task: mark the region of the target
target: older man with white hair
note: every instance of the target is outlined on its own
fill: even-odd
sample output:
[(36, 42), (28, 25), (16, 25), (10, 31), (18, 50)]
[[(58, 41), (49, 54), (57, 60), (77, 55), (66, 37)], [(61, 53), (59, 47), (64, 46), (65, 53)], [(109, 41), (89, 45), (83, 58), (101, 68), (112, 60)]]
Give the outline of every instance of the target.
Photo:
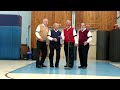
[(78, 40), (79, 44), (78, 48), (80, 61), (80, 66), (77, 67), (79, 68), (83, 68), (83, 69), (87, 68), (88, 65), (87, 64), (88, 55), (89, 47), (89, 43), (92, 39), (92, 35), (89, 29), (87, 28), (85, 23), (81, 23), (81, 28), (78, 33)]
[(63, 31), (61, 35), (61, 37), (64, 41), (64, 48), (66, 60), (66, 65), (63, 67), (73, 68), (74, 64), (74, 46), (77, 46), (78, 44), (77, 34), (75, 28), (74, 29), (71, 25), (71, 21), (69, 20), (66, 21), (66, 26)]
[[(48, 19), (43, 19), (43, 23), (38, 25), (36, 29), (35, 36), (36, 34), (37, 40), (37, 49), (36, 62), (36, 68), (45, 67), (47, 67), (43, 64), (46, 58), (47, 54), (47, 43), (46, 45), (47, 41), (46, 43), (47, 39), (48, 32), (49, 30), (47, 24), (48, 26)], [(41, 50), (42, 54), (41, 60), (39, 60), (40, 52)]]
[(59, 65), (60, 55), (61, 44), (60, 39), (61, 31), (59, 29), (59, 24), (58, 23), (54, 23), (53, 27), (55, 27), (53, 29), (49, 30), (48, 37), (48, 38), (50, 41), (50, 46), (49, 44), (50, 48), (50, 52), (49, 57), (50, 63), (50, 67), (54, 67), (53, 58), (54, 54), (54, 50), (56, 50), (56, 58), (55, 67), (57, 67), (58, 69)]

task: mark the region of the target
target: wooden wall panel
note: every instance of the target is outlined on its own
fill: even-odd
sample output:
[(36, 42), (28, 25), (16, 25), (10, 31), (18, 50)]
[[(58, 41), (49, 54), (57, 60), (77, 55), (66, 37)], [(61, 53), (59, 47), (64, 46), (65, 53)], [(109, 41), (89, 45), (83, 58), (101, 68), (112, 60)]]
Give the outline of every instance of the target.
[(66, 13), (65, 12), (66, 17), (66, 21), (68, 19), (72, 21), (72, 11), (65, 11)]
[(38, 23), (38, 24), (43, 22), (41, 21), (45, 18), (46, 18), (50, 21), (49, 22), (48, 26), (52, 26), (54, 22), (54, 16), (55, 18), (54, 13), (53, 11), (35, 11), (33, 13), (35, 12), (35, 16), (36, 20)]
[(66, 25), (66, 20), (69, 20), (67, 19), (72, 20), (72, 12), (70, 11), (55, 11), (55, 22), (58, 22), (60, 24), (61, 28), (64, 28)]
[[(104, 30), (108, 31), (113, 29), (113, 25), (117, 22), (116, 18), (117, 16), (117, 12), (115, 11), (76, 11), (76, 28), (79, 28), (80, 27), (80, 23), (85, 22), (86, 24), (90, 24), (90, 28), (97, 28), (99, 30)], [(31, 40), (32, 38), (31, 43), (31, 47), (34, 48), (36, 47), (36, 39), (35, 32), (36, 28), (39, 23), (42, 23), (42, 21), (44, 18), (48, 18), (49, 22), (49, 27), (53, 27), (54, 22), (57, 22), (61, 24), (61, 28), (64, 28), (66, 24), (66, 21), (67, 19), (72, 20), (72, 11), (33, 11), (32, 14), (32, 31), (31, 36), (32, 36)]]
[(76, 28), (79, 28), (80, 27), (80, 23), (83, 22), (87, 24), (90, 24), (90, 28), (97, 28), (99, 30), (104, 30), (109, 31), (113, 29), (113, 25), (118, 21), (116, 20), (117, 12), (115, 11), (77, 11), (76, 14)]
[(64, 18), (64, 12), (62, 11), (55, 11), (55, 22), (59, 23), (61, 27), (64, 26), (64, 20), (65, 16)]
[(34, 10), (34, 12), (32, 12), (32, 17), (31, 22), (32, 20), (31, 24), (32, 28), (31, 29), (31, 48), (36, 48), (36, 42), (35, 39), (36, 41), (35, 30), (36, 29), (38, 22), (39, 24), (39, 20), (37, 19), (36, 18), (37, 14)]
[(47, 11), (49, 12), (45, 11), (33, 11), (32, 14), (32, 27), (31, 38), (32, 36), (31, 41), (31, 46), (32, 48), (36, 48), (36, 40), (35, 31), (38, 25), (42, 23), (43, 19), (46, 18), (50, 21), (49, 22), (48, 26), (52, 26), (54, 22), (54, 16), (55, 18), (54, 13), (53, 11)]
[(83, 12), (81, 11), (76, 11), (76, 16), (75, 20), (76, 22), (75, 26), (76, 28), (80, 27), (80, 23), (84, 21), (81, 20), (84, 20), (80, 18), (84, 16), (81, 16), (84, 14), (80, 14)]
[(96, 22), (97, 24), (96, 20), (97, 22), (96, 16), (97, 16), (95, 12), (91, 11), (77, 11), (76, 14), (76, 28), (79, 28), (80, 27), (80, 23), (84, 22), (85, 23), (90, 25), (91, 27), (92, 28), (97, 27)]
[(116, 23), (117, 23), (116, 15), (117, 15), (116, 11), (99, 11), (99, 14), (101, 14), (100, 17), (101, 18), (97, 20), (100, 20), (98, 22), (100, 26), (99, 25), (99, 30), (104, 30), (109, 31), (113, 29), (113, 25)]
[(36, 48), (36, 40), (35, 31), (37, 27), (38, 24), (41, 24), (43, 19), (46, 18), (49, 20), (49, 24), (48, 25), (49, 27), (53, 27), (53, 24), (56, 22), (61, 24), (61, 27), (65, 27), (66, 23), (65, 25), (67, 19), (72, 20), (72, 12), (70, 11), (33, 11), (32, 14), (32, 25), (31, 40), (31, 48)]

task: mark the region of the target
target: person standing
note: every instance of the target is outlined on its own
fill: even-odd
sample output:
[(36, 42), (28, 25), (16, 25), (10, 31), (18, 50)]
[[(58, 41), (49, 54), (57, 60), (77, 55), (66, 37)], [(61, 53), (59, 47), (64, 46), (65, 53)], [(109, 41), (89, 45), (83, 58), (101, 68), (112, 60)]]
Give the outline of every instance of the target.
[(50, 67), (54, 67), (53, 61), (54, 51), (55, 49), (56, 51), (56, 58), (55, 67), (59, 67), (60, 53), (61, 46), (60, 39), (61, 31), (57, 28), (59, 28), (59, 24), (58, 23), (54, 23), (54, 26), (53, 24), (54, 29), (50, 30), (49, 29), (48, 38), (50, 41), (50, 46), (49, 44), (50, 48), (49, 58), (50, 62)]
[(81, 29), (79, 30), (78, 37), (78, 42), (79, 42), (78, 46), (79, 44), (78, 49), (80, 61), (80, 65), (82, 65), (77, 67), (80, 68), (85, 68), (83, 69), (87, 68), (88, 65), (87, 64), (88, 59), (87, 61), (88, 57), (88, 53), (89, 49), (89, 43), (92, 39), (92, 35), (89, 29), (87, 28), (86, 27), (85, 23), (81, 23)]
[[(44, 65), (44, 62), (46, 58), (47, 54), (47, 41), (46, 43), (47, 39), (47, 35), (49, 30), (47, 24), (48, 26), (48, 19), (43, 19), (43, 23), (38, 25), (36, 29), (35, 36), (36, 34), (37, 40), (37, 49), (36, 62), (36, 68), (44, 67), (48, 67)], [(42, 55), (41, 60), (39, 60), (40, 52), (41, 50)]]
[(61, 35), (62, 40), (64, 40), (64, 49), (66, 60), (66, 65), (63, 67), (66, 67), (73, 68), (74, 64), (74, 46), (77, 46), (78, 44), (77, 34), (75, 29), (71, 26), (71, 22), (72, 21), (68, 20), (66, 22), (66, 29), (65, 27)]

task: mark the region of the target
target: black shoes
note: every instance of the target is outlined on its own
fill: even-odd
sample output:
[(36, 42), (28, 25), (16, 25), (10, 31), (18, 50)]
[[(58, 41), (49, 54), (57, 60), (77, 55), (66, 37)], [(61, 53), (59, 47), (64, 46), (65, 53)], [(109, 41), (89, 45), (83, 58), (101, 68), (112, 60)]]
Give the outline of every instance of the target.
[(37, 68), (41, 68), (41, 66), (39, 65), (37, 66), (35, 67)]
[(52, 65), (50, 65), (50, 67), (55, 67)]
[(68, 68), (73, 68), (73, 66), (68, 65), (70, 66), (66, 65), (63, 67)]
[(64, 67), (68, 67), (66, 64)]
[(39, 66), (44, 67), (48, 67), (43, 64)]
[[(58, 68), (58, 65), (55, 65), (56, 68)], [(50, 67), (55, 67), (52, 65), (50, 65)]]
[(73, 69), (71, 68), (73, 67), (64, 67), (64, 69), (69, 70)]
[(82, 69), (86, 69), (88, 67), (84, 66), (83, 65)]
[(78, 68), (86, 69), (88, 67), (84, 66), (78, 66)]
[(78, 68), (82, 68), (82, 66), (78, 66)]
[(57, 65), (54, 66), (57, 68), (59, 68), (59, 66)]
[(36, 65), (36, 68), (47, 67), (47, 65), (46, 67), (43, 63), (42, 65)]

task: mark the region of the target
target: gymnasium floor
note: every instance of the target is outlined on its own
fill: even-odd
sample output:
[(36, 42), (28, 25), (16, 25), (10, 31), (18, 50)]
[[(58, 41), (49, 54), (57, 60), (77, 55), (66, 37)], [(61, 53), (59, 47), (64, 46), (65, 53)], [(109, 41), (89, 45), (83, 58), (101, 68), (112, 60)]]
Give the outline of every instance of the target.
[(88, 60), (88, 68), (86, 69), (78, 69), (79, 64), (79, 60), (75, 60), (74, 64), (74, 68), (70, 70), (68, 70), (64, 69), (65, 61), (66, 60), (61, 59), (59, 66), (60, 64), (59, 68), (50, 68), (49, 65), (48, 58), (45, 62), (45, 65), (47, 65), (47, 67), (41, 68), (36, 68), (35, 65), (35, 61), (33, 60), (0, 60), (0, 69), (1, 67), (0, 74), (0, 79), (120, 79), (120, 63), (112, 63), (108, 61), (94, 60)]

